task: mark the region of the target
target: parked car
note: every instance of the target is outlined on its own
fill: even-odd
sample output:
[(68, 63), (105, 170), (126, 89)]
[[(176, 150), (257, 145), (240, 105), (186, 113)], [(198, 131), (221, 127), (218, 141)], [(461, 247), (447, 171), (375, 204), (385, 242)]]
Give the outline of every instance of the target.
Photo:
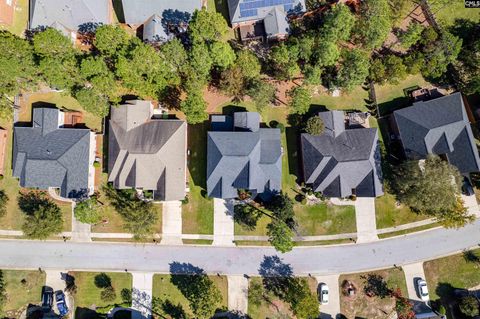
[(461, 191), (462, 189), (462, 194), (467, 196), (471, 196), (475, 194), (473, 188), (473, 187), (468, 178), (465, 177), (462, 184)]
[(44, 286), (42, 290), (42, 295), (41, 300), (42, 304), (42, 308), (44, 312), (48, 312), (51, 311), (53, 303), (53, 290), (51, 287), (45, 286)]
[(417, 281), (417, 286), (419, 297), (424, 301), (428, 301), (429, 299), (429, 294), (427, 285), (426, 281), (420, 278)]
[(68, 314), (68, 308), (66, 304), (65, 297), (64, 293), (60, 290), (55, 293), (56, 305), (60, 316), (64, 316)]
[(328, 304), (329, 300), (329, 289), (327, 284), (322, 283), (320, 286), (319, 292), (319, 296), (321, 304)]

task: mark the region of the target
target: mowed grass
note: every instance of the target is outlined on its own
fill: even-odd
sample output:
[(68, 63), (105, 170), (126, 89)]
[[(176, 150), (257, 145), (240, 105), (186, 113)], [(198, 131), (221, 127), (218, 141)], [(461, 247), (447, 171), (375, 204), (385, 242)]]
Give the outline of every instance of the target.
[(189, 182), (190, 191), (188, 194), (188, 203), (182, 205), (182, 229), (183, 233), (205, 234), (213, 234), (213, 199), (207, 198), (206, 191), (207, 136), (208, 122), (188, 126), (188, 147), (190, 154), (188, 158)]
[[(252, 318), (295, 318), (293, 314), (290, 309), (290, 305), (277, 298), (272, 295), (270, 303), (263, 299), (259, 306), (256, 305), (252, 302), (252, 298), (249, 294), (248, 311), (248, 315)], [(316, 280), (312, 277), (308, 277), (307, 280), (310, 289), (312, 293), (317, 294), (317, 290), (318, 284)], [(253, 284), (262, 284), (262, 277), (251, 277), (249, 280), (249, 285), (251, 288)]]
[(394, 290), (399, 287), (403, 294), (404, 295), (408, 294), (403, 270), (394, 268), (371, 272), (359, 273), (354, 274), (342, 275), (339, 278), (340, 288), (345, 280), (352, 282), (357, 289), (356, 295), (347, 297), (340, 291), (340, 303), (341, 313), (348, 318), (358, 318), (381, 319), (388, 318), (388, 315), (394, 312), (395, 303), (395, 299), (391, 297), (382, 298), (378, 297), (368, 297), (363, 290), (365, 280), (363, 277), (369, 274), (376, 274), (382, 276), (390, 289)]
[[(189, 317), (193, 317), (193, 315), (188, 301), (176, 285), (172, 284), (172, 275), (164, 275), (156, 274), (153, 278), (153, 297), (159, 299), (160, 305), (159, 309), (154, 309), (155, 318), (164, 318), (175, 319), (177, 318), (170, 308), (165, 306), (168, 302), (177, 307), (183, 309), (188, 316)], [(226, 276), (208, 276), (213, 281), (214, 285), (218, 288), (222, 296), (221, 304), (219, 309), (227, 309), (228, 305), (228, 284)], [(182, 275), (181, 276), (188, 280), (188, 275)]]
[(423, 220), (428, 219), (428, 216), (421, 215), (411, 211), (409, 207), (401, 204), (397, 208), (395, 196), (386, 192), (383, 196), (375, 198), (375, 202), (376, 218), (377, 229), (387, 228), (401, 225)]
[(75, 283), (77, 287), (77, 292), (74, 297), (76, 309), (81, 308), (89, 308), (94, 305), (97, 307), (104, 307), (109, 305), (120, 304), (122, 303), (121, 293), (122, 289), (132, 289), (132, 275), (124, 272), (119, 272), (105, 273), (110, 277), (112, 285), (116, 293), (116, 299), (110, 302), (106, 302), (101, 300), (100, 296), (102, 289), (97, 287), (95, 284), (95, 277), (101, 273), (93, 272), (72, 272), (70, 273), (75, 279)]
[(29, 0), (17, 0), (15, 9), (14, 14), (13, 24), (8, 26), (4, 25), (0, 25), (0, 30), (7, 30), (14, 34), (19, 36), (23, 36), (23, 34), (27, 27), (28, 21), (28, 16), (29, 10), (28, 6)]
[(295, 217), (298, 224), (297, 229), (299, 235), (303, 236), (328, 235), (346, 233), (352, 233), (356, 232), (356, 227), (355, 206), (337, 206), (323, 203), (315, 205), (298, 205), (300, 204), (294, 205)]
[[(20, 314), (13, 314), (29, 304), (40, 304), (42, 288), (45, 284), (45, 280), (46, 278), (45, 273), (37, 270), (32, 271), (14, 270), (2, 270), (6, 287), (6, 303), (4, 307), (4, 311), (15, 316)], [(25, 283), (21, 283), (23, 279)]]
[(365, 90), (361, 85), (349, 92), (341, 92), (339, 97), (334, 97), (329, 93), (323, 92), (319, 92), (319, 94), (314, 94), (311, 103), (314, 105), (319, 105), (326, 106), (330, 110), (354, 110), (367, 111), (366, 102), (369, 98), (368, 94), (368, 90)]
[[(478, 261), (468, 261), (464, 254), (457, 254), (454, 255), (426, 262), (424, 264), (424, 269), (431, 299), (436, 299), (440, 297), (444, 298), (450, 296), (454, 289), (467, 289), (475, 287), (480, 284), (480, 265)], [(480, 258), (480, 249), (476, 249), (470, 252), (473, 258), (470, 259)]]
[(429, 2), (434, 13), (436, 17), (438, 23), (445, 27), (449, 27), (455, 24), (455, 20), (459, 19), (463, 19), (470, 20), (476, 23), (480, 22), (480, 8), (465, 8), (465, 0), (454, 0), (450, 1), (446, 4), (441, 5), (442, 2), (445, 3), (444, 1), (439, 1), (431, 0)]

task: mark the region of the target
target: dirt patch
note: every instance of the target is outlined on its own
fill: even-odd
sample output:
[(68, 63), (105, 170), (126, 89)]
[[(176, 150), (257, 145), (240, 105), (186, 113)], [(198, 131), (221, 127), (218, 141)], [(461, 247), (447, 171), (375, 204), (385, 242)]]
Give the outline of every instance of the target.
[(208, 86), (210, 87), (205, 88), (203, 92), (203, 96), (207, 104), (207, 113), (217, 113), (220, 106), (224, 104), (232, 101), (232, 97), (228, 96), (224, 94), (217, 88), (213, 86)]

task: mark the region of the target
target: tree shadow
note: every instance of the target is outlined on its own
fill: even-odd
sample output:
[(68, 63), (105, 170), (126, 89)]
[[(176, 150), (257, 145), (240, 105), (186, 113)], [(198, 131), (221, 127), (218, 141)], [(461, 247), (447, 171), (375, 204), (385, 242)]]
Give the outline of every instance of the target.
[(411, 100), (409, 97), (403, 96), (402, 97), (398, 97), (392, 100), (378, 104), (379, 114), (380, 112), (379, 116), (384, 116), (392, 114), (395, 111), (411, 105)]
[(292, 267), (290, 265), (283, 262), (282, 259), (277, 256), (264, 256), (263, 260), (258, 271), (262, 279), (263, 284), (265, 289), (281, 299), (285, 299), (287, 295), (289, 289), (291, 285), (292, 280), (294, 280)]
[(120, 23), (125, 23), (125, 19), (122, 0), (113, 0), (113, 9)]
[(246, 107), (234, 105), (229, 105), (222, 107), (222, 114), (227, 115), (233, 116), (234, 113), (239, 112), (248, 112), (248, 109), (247, 111)]
[(96, 287), (99, 288), (104, 288), (111, 287), (112, 285), (110, 276), (109, 276), (105, 273), (102, 272), (94, 277), (94, 282)]
[(288, 164), (289, 174), (296, 176), (296, 183), (299, 184), (303, 178), (303, 174), (301, 174), (302, 170), (300, 169), (301, 157), (301, 151), (299, 147), (301, 144), (299, 143), (300, 133), (297, 127), (287, 127), (285, 130), (286, 142), (286, 146), (287, 150), (286, 151), (288, 158)]
[(171, 301), (167, 299), (161, 303), (161, 308), (163, 312), (167, 315), (173, 317), (171, 318), (186, 319), (187, 315), (185, 311), (180, 303), (176, 305), (171, 302)]
[(102, 319), (106, 318), (106, 315), (104, 314), (100, 314), (93, 310), (88, 308), (80, 307), (76, 307), (75, 312), (75, 319)]
[[(189, 153), (187, 163), (190, 175), (195, 185), (199, 186), (205, 190), (206, 188), (207, 155), (207, 136), (209, 121), (204, 121), (203, 123), (193, 124), (189, 124), (188, 127), (187, 142)], [(204, 196), (206, 198), (206, 191)]]
[(55, 204), (49, 200), (43, 192), (37, 192), (32, 191), (28, 192), (21, 192), (18, 197), (18, 205), (21, 210), (28, 215), (31, 215), (41, 207), (50, 206), (48, 205)]

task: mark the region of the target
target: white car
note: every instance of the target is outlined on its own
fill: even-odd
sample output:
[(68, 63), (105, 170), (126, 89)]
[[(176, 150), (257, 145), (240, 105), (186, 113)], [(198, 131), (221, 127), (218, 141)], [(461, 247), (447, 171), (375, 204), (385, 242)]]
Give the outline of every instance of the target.
[(426, 281), (420, 278), (417, 281), (417, 286), (419, 297), (424, 301), (429, 301), (429, 294), (427, 285)]
[(319, 296), (321, 304), (325, 304), (324, 305), (328, 304), (329, 300), (329, 289), (327, 284), (321, 284), (320, 287), (319, 292)]

